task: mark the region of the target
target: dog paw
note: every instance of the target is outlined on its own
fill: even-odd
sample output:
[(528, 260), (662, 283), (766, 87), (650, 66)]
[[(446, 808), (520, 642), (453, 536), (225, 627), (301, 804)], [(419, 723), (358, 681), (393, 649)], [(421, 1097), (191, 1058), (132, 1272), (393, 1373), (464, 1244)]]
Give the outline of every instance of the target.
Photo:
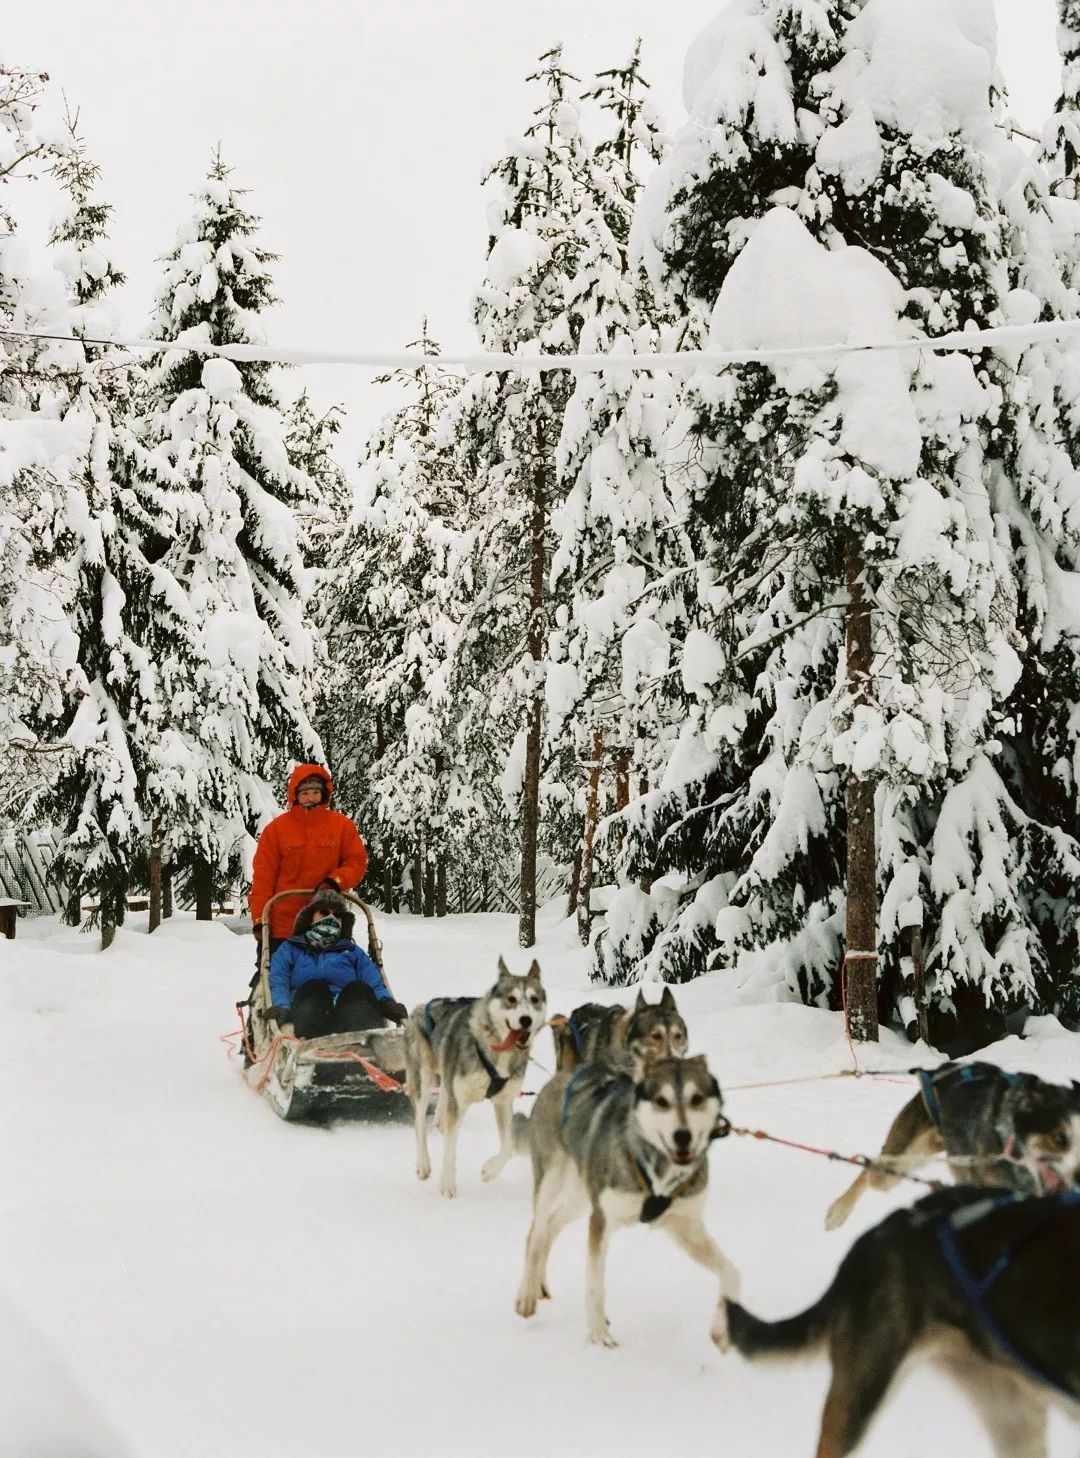
[(831, 1205), (826, 1214), (824, 1224), (826, 1231), (832, 1231), (840, 1227), (846, 1220), (850, 1212), (843, 1203), (841, 1199)]
[(456, 1184), (443, 1182), (440, 1186), (440, 1193), (444, 1198), (451, 1199), (456, 1198), (457, 1195)]
[(546, 1285), (542, 1283), (540, 1291), (540, 1298), (544, 1300), (551, 1300), (551, 1294)]
[(617, 1348), (619, 1343), (612, 1333), (608, 1325), (599, 1331), (590, 1332), (588, 1338), (589, 1344), (611, 1349)]
[(431, 1168), (430, 1163), (417, 1162), (416, 1173), (418, 1179), (422, 1181), (429, 1179), (431, 1172)]
[(537, 1298), (529, 1292), (518, 1295), (515, 1305), (515, 1309), (518, 1315), (524, 1318), (530, 1318), (535, 1315), (537, 1308)]
[(725, 1353), (731, 1349), (731, 1343), (726, 1314), (715, 1318), (710, 1328), (709, 1337), (720, 1352)]
[(504, 1162), (500, 1157), (496, 1156), (486, 1161), (482, 1167), (481, 1172), (481, 1177), (484, 1182), (488, 1182), (498, 1177), (504, 1167)]

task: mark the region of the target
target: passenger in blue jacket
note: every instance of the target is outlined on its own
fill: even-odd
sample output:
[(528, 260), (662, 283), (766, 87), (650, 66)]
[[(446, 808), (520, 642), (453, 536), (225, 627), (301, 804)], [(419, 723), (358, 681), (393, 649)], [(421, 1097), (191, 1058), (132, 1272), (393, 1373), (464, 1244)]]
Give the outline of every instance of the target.
[(270, 1015), (277, 1023), (292, 1022), (297, 1037), (308, 1038), (385, 1026), (387, 1019), (400, 1024), (407, 1015), (407, 1008), (394, 1000), (375, 963), (353, 940), (354, 915), (346, 899), (328, 890), (319, 892), (297, 915), (292, 936), (275, 949), (269, 965)]

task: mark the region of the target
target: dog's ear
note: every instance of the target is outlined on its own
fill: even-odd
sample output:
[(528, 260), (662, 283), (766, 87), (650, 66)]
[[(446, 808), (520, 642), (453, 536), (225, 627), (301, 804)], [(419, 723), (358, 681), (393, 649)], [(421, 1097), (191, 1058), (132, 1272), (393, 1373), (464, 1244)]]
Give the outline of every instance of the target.
[(507, 966), (501, 954), (498, 959), (497, 968), (500, 976), (509, 976), (511, 975)]
[(665, 987), (660, 1002), (660, 1007), (665, 1010), (670, 1011), (676, 1009), (676, 1003), (670, 988)]
[(647, 1101), (650, 1097), (645, 1083), (640, 1081), (635, 1086), (635, 1100), (638, 1102)]
[(534, 959), (531, 964), (527, 973), (527, 979), (532, 980), (539, 981), (541, 976), (540, 968), (538, 962)]
[(641, 988), (639, 987), (633, 1010), (633, 1012), (640, 1012), (649, 1005), (644, 998)]
[(623, 1009), (613, 1020), (612, 1025), (611, 1043), (613, 1048), (620, 1048), (624, 1046), (634, 1014)]
[(716, 1098), (718, 1102), (723, 1103), (721, 1090), (717, 1079), (712, 1076), (709, 1091), (711, 1096)]
[(684, 1061), (685, 1066), (689, 1068), (699, 1069), (705, 1073), (709, 1074), (706, 1055), (702, 1054), (686, 1058)]

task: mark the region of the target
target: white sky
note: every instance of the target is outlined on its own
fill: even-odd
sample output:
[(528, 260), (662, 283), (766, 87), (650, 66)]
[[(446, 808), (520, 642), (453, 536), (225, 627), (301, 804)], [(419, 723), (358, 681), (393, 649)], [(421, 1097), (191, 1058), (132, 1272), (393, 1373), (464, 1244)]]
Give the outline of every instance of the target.
[[(266, 320), (273, 343), (394, 350), (415, 336), (423, 313), (447, 348), (475, 345), (469, 314), (470, 294), (481, 278), (486, 234), (479, 180), (507, 136), (526, 126), (529, 104), (524, 78), (541, 50), (561, 39), (568, 68), (582, 76), (625, 60), (639, 34), (653, 94), (672, 129), (682, 120), (681, 67), (689, 40), (722, 8), (721, 0), (324, 0), (188, 0), (180, 7), (153, 0), (45, 0), (9, 9), (3, 21), (3, 55), (13, 63), (45, 69), (80, 109), (81, 128), (104, 173), (101, 199), (113, 203), (112, 253), (130, 279), (124, 305), (127, 327), (142, 333), (156, 284), (156, 257), (167, 251), (217, 141), (265, 222), (261, 242), (283, 256), (274, 273), (284, 306)], [(999, 56), (1017, 121), (1039, 130), (1057, 89), (1058, 61), (1054, 44), (1054, 0), (995, 0), (1000, 26)], [(340, 398), (350, 410), (350, 446), (391, 402), (361, 370), (307, 368), (304, 373), (318, 399)]]

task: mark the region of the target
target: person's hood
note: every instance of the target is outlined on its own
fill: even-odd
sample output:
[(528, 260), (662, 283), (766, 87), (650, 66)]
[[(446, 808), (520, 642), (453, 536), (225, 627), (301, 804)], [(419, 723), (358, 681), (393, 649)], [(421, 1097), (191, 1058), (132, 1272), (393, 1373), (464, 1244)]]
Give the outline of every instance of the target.
[(355, 921), (355, 912), (351, 903), (343, 896), (329, 890), (319, 891), (299, 912), (294, 923), (293, 936), (302, 938), (310, 928), (316, 911), (321, 910), (331, 913), (338, 919), (342, 928), (342, 940), (352, 939)]
[(323, 766), (313, 763), (299, 764), (290, 775), (287, 788), (287, 804), (291, 808), (296, 804), (296, 796), (299, 785), (306, 779), (317, 776), (323, 780), (326, 786), (326, 796), (322, 804), (329, 804), (333, 791), (333, 780), (328, 770)]

